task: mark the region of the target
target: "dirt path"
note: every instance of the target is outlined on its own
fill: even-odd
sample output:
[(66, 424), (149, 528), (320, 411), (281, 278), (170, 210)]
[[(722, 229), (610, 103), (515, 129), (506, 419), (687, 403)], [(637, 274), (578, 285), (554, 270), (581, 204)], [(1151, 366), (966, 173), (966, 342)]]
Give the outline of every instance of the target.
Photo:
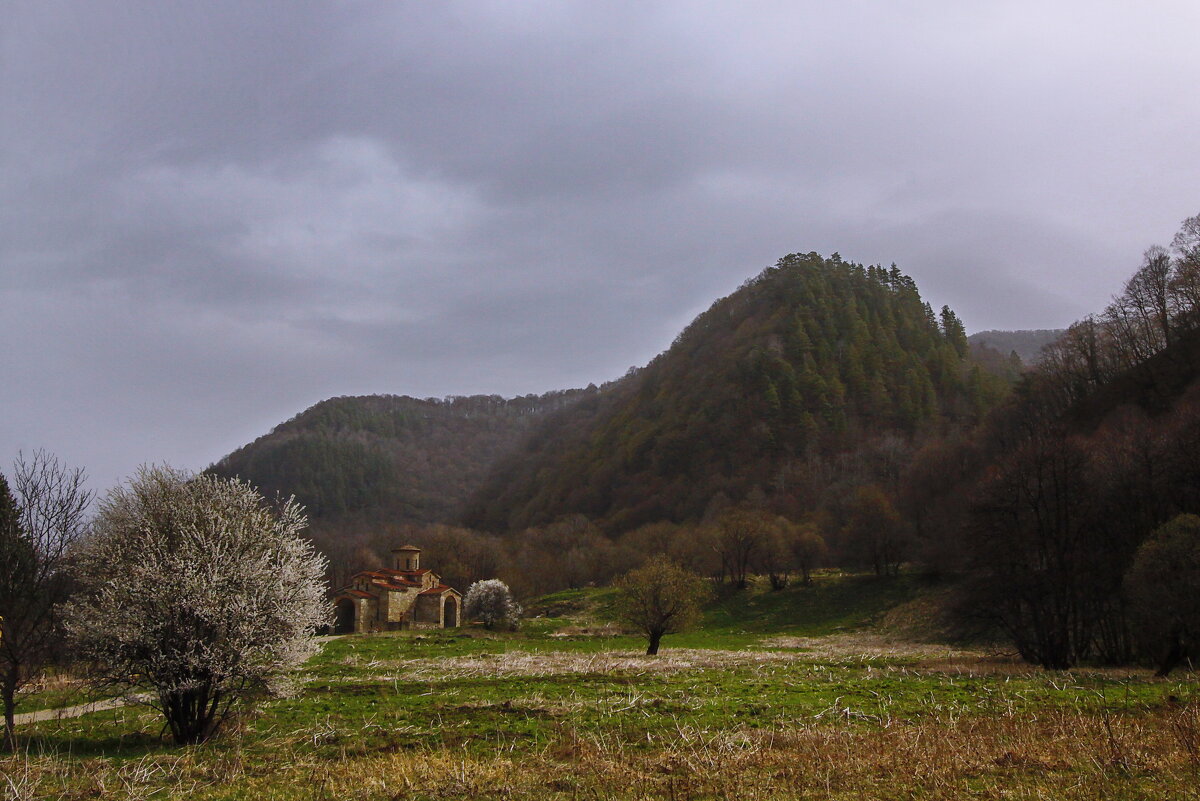
[(15, 715), (14, 720), (15, 725), (19, 725), (51, 720), (73, 718), (94, 712), (110, 710), (125, 706), (129, 702), (124, 696), (96, 701), (78, 705), (56, 709), (39, 710)]
[[(14, 719), (14, 725), (20, 725), (51, 720), (67, 719), (77, 717), (94, 712), (104, 711), (119, 708), (127, 705), (131, 699), (136, 702), (145, 700), (151, 697), (138, 695), (130, 699), (123, 697), (106, 699), (63, 708), (41, 710), (25, 713), (15, 714)], [(344, 635), (327, 635), (314, 638), (322, 645), (328, 641)]]

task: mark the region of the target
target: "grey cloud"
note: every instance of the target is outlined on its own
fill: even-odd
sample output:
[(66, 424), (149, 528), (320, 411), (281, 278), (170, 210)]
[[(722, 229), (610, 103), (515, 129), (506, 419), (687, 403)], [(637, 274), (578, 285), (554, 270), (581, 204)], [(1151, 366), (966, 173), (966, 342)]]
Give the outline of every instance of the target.
[(0, 38), (0, 333), (6, 341), (0, 454), (44, 445), (89, 464), (102, 487), (143, 461), (166, 459), (197, 468), (323, 396), (375, 391), (426, 394), (535, 391), (612, 378), (666, 346), (691, 316), (788, 251), (840, 252), (851, 260), (900, 264), (934, 303), (955, 306), (971, 328), (1060, 326), (1105, 304), (1150, 243), (1168, 241), (1180, 219), (1195, 213), (1200, 107), (1189, 101), (1200, 58), (1191, 40), (1200, 8), (1182, 0), (1130, 6), (1119, 2), (905, 3), (488, 2), (402, 3), (303, 0), (109, 3), (47, 0), (8, 5)]

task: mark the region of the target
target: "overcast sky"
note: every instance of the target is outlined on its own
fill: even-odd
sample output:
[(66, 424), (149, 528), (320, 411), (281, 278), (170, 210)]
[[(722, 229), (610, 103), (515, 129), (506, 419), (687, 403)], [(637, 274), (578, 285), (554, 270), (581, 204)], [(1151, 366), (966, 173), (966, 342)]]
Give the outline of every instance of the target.
[(18, 450), (47, 449), (88, 470), (101, 492), (146, 461), (201, 468), (322, 398), (353, 394), (522, 394), (609, 380), (660, 352), (695, 314), (786, 253), (816, 251), (866, 263), (899, 264), (934, 305), (950, 304), (971, 329), (1060, 327), (1106, 304), (1150, 244), (1167, 243), (1183, 218), (1200, 213), (1200, 3), (1024, 0), (835, 2), (458, 2), (334, 0), (0, 0), (0, 465), (5, 471)]

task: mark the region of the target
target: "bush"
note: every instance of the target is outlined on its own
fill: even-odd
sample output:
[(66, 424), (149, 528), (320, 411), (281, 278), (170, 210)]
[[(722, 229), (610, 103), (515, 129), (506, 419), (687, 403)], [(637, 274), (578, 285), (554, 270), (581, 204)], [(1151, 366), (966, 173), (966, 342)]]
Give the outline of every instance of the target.
[(68, 607), (68, 627), (83, 658), (95, 664), (102, 682), (153, 692), (149, 704), (163, 712), (177, 744), (200, 742), (214, 734), (233, 706), (264, 692), (316, 649), (311, 635), (330, 615), (323, 578), (326, 563), (298, 533), (307, 525), (302, 511), (291, 499), (275, 511), (249, 484), (208, 475), (194, 476), (167, 468), (145, 468), (127, 485), (113, 490), (101, 505), (93, 534), (80, 553), (80, 573), (85, 589)]
[(466, 618), (480, 621), (489, 630), (499, 625), (514, 630), (519, 627), (522, 609), (513, 597), (507, 585), (499, 579), (489, 579), (475, 582), (470, 586), (464, 599), (464, 614)]

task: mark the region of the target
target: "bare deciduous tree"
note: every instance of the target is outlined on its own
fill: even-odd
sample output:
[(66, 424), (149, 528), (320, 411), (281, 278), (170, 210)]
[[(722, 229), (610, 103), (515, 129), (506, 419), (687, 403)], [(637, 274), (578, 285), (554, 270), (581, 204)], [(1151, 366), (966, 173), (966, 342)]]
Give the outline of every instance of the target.
[(19, 455), (14, 468), (14, 494), (10, 494), (8, 485), (0, 475), (0, 481), (0, 543), (0, 698), (3, 702), (6, 746), (14, 746), (14, 718), (17, 690), (36, 677), (57, 654), (61, 645), (60, 608), (71, 589), (66, 563), (73, 545), (86, 531), (88, 510), (93, 496), (85, 487), (86, 476), (81, 469), (70, 469), (54, 457), (38, 450), (28, 462)]
[(752, 564), (758, 574), (767, 576), (772, 590), (782, 590), (787, 586), (795, 563), (790, 543), (791, 523), (782, 517), (777, 517), (771, 525), (764, 527)]
[(901, 564), (907, 556), (910, 543), (905, 525), (884, 491), (876, 485), (866, 485), (856, 490), (848, 505), (849, 515), (842, 532), (843, 542), (848, 551), (848, 556), (860, 564), (870, 564), (878, 576), (898, 575)]
[(313, 631), (327, 622), (330, 614), (324, 581), (325, 561), (299, 533), (307, 525), (302, 509), (290, 499), (273, 509), (254, 488), (243, 482), (155, 467), (142, 469), (132, 481), (112, 491), (101, 504), (94, 533), (80, 551), (80, 572), (85, 588), (68, 606), (68, 627), (82, 655), (97, 665), (98, 678), (120, 687), (152, 690), (150, 705), (162, 712), (177, 744), (201, 742), (214, 734), (235, 704), (252, 699), (313, 652)]
[(824, 539), (820, 535), (815, 524), (808, 522), (798, 524), (789, 522), (786, 529), (793, 556), (795, 566), (800, 571), (803, 584), (809, 586), (812, 582), (812, 571), (822, 563), (828, 557), (828, 548)]
[(727, 573), (738, 589), (747, 588), (751, 563), (762, 548), (764, 539), (769, 531), (773, 530), (775, 523), (774, 518), (762, 510), (750, 508), (734, 508), (723, 513), (718, 520), (718, 539), (716, 544), (721, 558), (723, 574)]

